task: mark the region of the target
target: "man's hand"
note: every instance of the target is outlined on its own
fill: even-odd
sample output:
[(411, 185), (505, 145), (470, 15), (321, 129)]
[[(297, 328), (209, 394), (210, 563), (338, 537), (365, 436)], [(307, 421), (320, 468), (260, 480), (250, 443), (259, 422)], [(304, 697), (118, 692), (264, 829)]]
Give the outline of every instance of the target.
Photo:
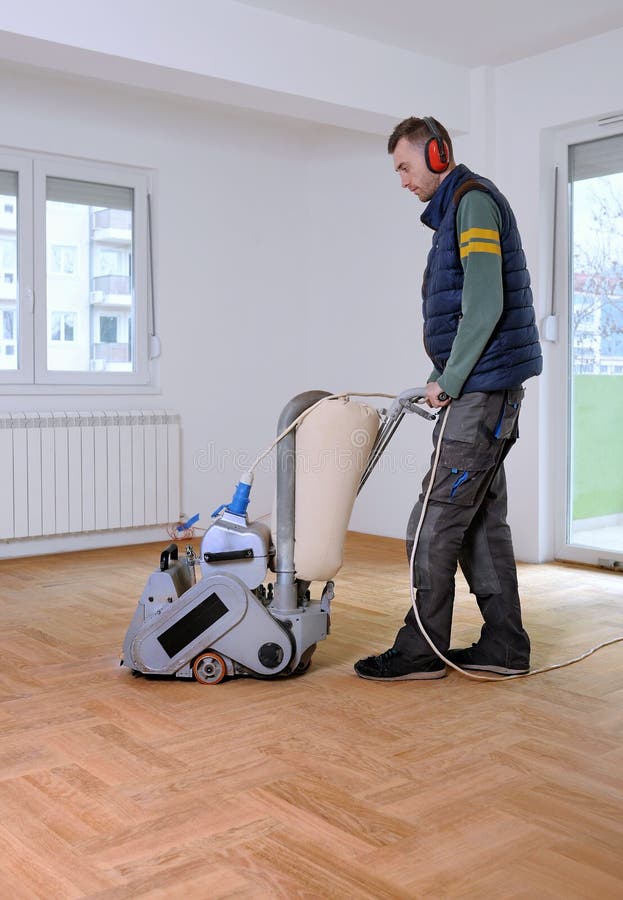
[[(426, 386), (426, 392), (425, 399), (428, 406), (432, 408), (442, 408), (449, 405), (452, 399), (443, 390), (437, 382), (429, 382)], [(445, 399), (440, 399), (440, 396), (447, 398)]]

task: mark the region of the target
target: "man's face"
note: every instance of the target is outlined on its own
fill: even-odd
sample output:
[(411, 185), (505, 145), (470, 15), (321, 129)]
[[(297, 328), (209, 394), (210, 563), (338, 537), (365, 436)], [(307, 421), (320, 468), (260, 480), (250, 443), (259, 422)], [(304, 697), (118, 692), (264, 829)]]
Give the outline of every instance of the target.
[(393, 153), (394, 169), (400, 176), (402, 188), (406, 188), (416, 195), (421, 202), (428, 202), (432, 197), (440, 183), (440, 176), (430, 171), (426, 165), (423, 146), (412, 144), (406, 137), (402, 137), (398, 142)]

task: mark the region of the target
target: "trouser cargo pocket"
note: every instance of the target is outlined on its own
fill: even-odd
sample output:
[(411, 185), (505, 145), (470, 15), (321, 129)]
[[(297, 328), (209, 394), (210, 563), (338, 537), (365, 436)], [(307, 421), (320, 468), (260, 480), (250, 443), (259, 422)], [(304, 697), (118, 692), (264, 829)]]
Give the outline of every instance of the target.
[[(523, 389), (468, 394), (453, 402), (444, 415), (448, 416), (440, 451), (439, 462), (430, 499), (439, 502), (467, 506), (479, 505), (508, 447), (507, 442), (515, 439)], [(434, 441), (438, 440), (442, 425), (441, 420), (435, 430)]]
[(523, 389), (517, 389), (504, 391), (504, 398), (494, 430), (494, 437), (497, 439), (516, 439), (518, 419), (522, 400), (525, 393)]
[(495, 471), (495, 461), (488, 466), (484, 469), (470, 468), (448, 467), (440, 464), (438, 467), (433, 488), (431, 492), (430, 499), (438, 502), (454, 504), (461, 506), (477, 505), (486, 491)]

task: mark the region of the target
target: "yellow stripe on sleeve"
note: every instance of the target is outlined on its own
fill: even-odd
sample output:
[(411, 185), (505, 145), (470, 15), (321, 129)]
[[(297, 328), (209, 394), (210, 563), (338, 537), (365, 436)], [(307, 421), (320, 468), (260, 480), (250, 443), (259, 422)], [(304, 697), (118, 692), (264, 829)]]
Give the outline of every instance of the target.
[(499, 233), (497, 230), (480, 228), (475, 227), (467, 230), (460, 234), (460, 243), (462, 244), (475, 238), (479, 238), (499, 242)]
[(501, 256), (501, 249), (499, 243), (476, 241), (472, 240), (460, 249), (460, 257), (463, 258), (474, 252), (479, 252), (488, 253)]

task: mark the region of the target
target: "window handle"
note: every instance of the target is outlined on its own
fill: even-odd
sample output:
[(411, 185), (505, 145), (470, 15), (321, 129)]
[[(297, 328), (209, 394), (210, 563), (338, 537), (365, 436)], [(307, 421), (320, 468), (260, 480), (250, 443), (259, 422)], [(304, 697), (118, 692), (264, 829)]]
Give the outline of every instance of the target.
[(24, 296), (25, 302), (27, 306), (27, 311), (32, 315), (34, 311), (34, 292), (32, 288), (26, 288), (24, 291)]

